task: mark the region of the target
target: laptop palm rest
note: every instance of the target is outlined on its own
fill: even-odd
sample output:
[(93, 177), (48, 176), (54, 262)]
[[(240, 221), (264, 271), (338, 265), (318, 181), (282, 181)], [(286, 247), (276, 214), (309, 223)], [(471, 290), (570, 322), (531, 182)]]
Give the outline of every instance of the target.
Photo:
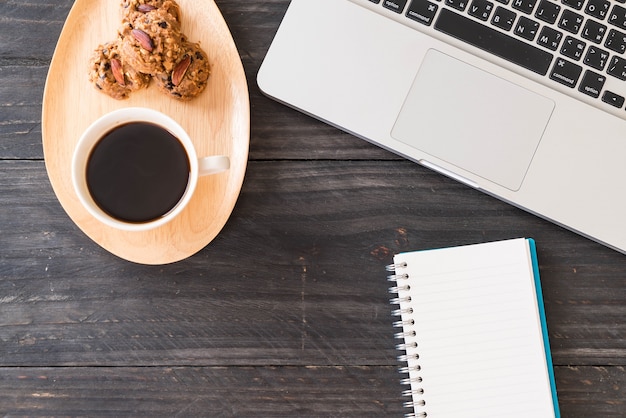
[(519, 189), (555, 106), (553, 101), (431, 48), (427, 53), (410, 90), (391, 133), (395, 139), (436, 158), (428, 163), (437, 165), (437, 160), (441, 161), (512, 190)]

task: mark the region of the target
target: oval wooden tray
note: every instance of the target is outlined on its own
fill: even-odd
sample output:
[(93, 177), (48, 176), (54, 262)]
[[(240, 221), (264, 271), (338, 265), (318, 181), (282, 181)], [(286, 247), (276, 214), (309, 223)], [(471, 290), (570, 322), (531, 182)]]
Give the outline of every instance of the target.
[[(82, 231), (103, 248), (124, 259), (137, 263), (154, 265), (172, 263), (191, 256), (211, 242), (227, 222), (241, 190), (247, 164), (249, 144), (249, 97), (245, 75), (239, 55), (227, 25), (213, 0), (178, 0), (182, 13), (182, 29), (191, 42), (199, 42), (208, 55), (211, 63), (211, 76), (206, 90), (190, 102), (179, 102), (159, 92), (155, 85), (131, 95), (129, 100), (117, 101), (97, 91), (89, 82), (87, 76), (88, 60), (93, 50), (100, 44), (115, 39), (120, 22), (118, 0), (76, 0), (68, 16), (58, 42), (47, 77), (42, 110), (42, 132), (45, 163), (52, 186), (63, 208)], [(177, 219), (159, 228), (145, 232), (125, 232), (110, 228), (96, 221), (80, 204), (72, 186), (70, 171), (72, 154), (79, 137), (89, 124), (104, 114), (116, 108), (139, 106), (154, 108), (174, 118), (190, 134), (199, 156), (219, 154), (229, 155), (232, 165), (228, 172), (202, 178), (190, 203)]]

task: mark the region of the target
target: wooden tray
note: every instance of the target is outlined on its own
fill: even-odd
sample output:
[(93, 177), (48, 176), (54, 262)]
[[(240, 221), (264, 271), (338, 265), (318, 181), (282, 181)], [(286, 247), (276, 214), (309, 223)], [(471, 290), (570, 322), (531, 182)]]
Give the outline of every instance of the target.
[[(115, 255), (133, 262), (152, 265), (172, 263), (191, 256), (211, 242), (227, 222), (241, 190), (247, 163), (249, 144), (249, 98), (245, 75), (238, 52), (226, 23), (213, 0), (178, 0), (182, 13), (182, 29), (191, 42), (199, 42), (210, 58), (212, 72), (207, 89), (191, 102), (179, 102), (159, 92), (155, 85), (131, 95), (129, 100), (117, 101), (97, 91), (89, 82), (87, 76), (88, 60), (93, 50), (100, 44), (115, 39), (120, 22), (118, 0), (76, 0), (65, 23), (50, 66), (43, 99), (42, 124), (43, 145), (46, 168), (53, 188), (63, 208), (82, 231), (98, 244)], [(232, 166), (228, 172), (201, 178), (193, 198), (178, 218), (159, 228), (145, 232), (124, 232), (102, 225), (81, 206), (72, 186), (70, 169), (73, 150), (82, 132), (101, 115), (118, 108), (140, 106), (154, 108), (174, 118), (190, 134), (199, 156), (222, 154), (230, 156)]]

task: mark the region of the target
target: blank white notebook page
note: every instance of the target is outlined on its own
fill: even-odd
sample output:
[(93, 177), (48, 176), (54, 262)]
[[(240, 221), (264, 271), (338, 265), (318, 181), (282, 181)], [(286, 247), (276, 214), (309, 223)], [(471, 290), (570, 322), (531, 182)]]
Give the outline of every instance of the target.
[[(406, 312), (402, 314), (402, 321), (413, 320), (415, 324), (406, 326), (404, 331), (413, 334), (405, 337), (408, 358), (419, 355), (418, 359), (410, 360), (410, 366), (419, 365), (419, 370), (411, 370), (409, 376), (416, 381), (412, 389), (423, 389), (423, 393), (414, 394), (414, 402), (425, 402), (424, 406), (416, 407), (416, 411), (426, 411), (429, 418), (446, 417), (554, 417), (555, 413), (534, 281), (532, 257), (525, 238), (475, 245), (399, 254), (394, 257), (394, 264), (407, 263), (407, 268), (396, 268), (396, 274), (408, 273), (409, 278), (399, 284), (400, 308)], [(411, 301), (402, 301), (409, 296)]]

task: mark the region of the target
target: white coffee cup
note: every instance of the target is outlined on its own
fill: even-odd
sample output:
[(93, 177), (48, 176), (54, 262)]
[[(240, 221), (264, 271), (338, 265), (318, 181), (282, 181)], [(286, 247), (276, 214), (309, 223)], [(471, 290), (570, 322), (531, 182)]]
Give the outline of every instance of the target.
[[(119, 109), (106, 114), (91, 124), (80, 138), (73, 154), (71, 173), (73, 185), (80, 202), (90, 214), (105, 225), (125, 231), (146, 231), (163, 225), (177, 217), (190, 201), (196, 188), (199, 177), (223, 172), (231, 167), (229, 157), (222, 155), (199, 158), (188, 134), (175, 120), (160, 112), (146, 108), (133, 107)], [(120, 140), (122, 132), (134, 132), (151, 133), (150, 141), (147, 135), (127, 136), (126, 141)], [(188, 172), (185, 183), (185, 172), (182, 165), (186, 156)], [(177, 185), (169, 187), (170, 177), (175, 177)], [(134, 207), (141, 208), (145, 213), (138, 214)], [(174, 161), (178, 162), (178, 170), (174, 169)], [(152, 136), (163, 139), (153, 141)], [(155, 150), (159, 150), (159, 154), (154, 156)], [(168, 183), (167, 187), (158, 182)], [(176, 191), (170, 193), (169, 188)], [(112, 139), (117, 134), (118, 139)]]

